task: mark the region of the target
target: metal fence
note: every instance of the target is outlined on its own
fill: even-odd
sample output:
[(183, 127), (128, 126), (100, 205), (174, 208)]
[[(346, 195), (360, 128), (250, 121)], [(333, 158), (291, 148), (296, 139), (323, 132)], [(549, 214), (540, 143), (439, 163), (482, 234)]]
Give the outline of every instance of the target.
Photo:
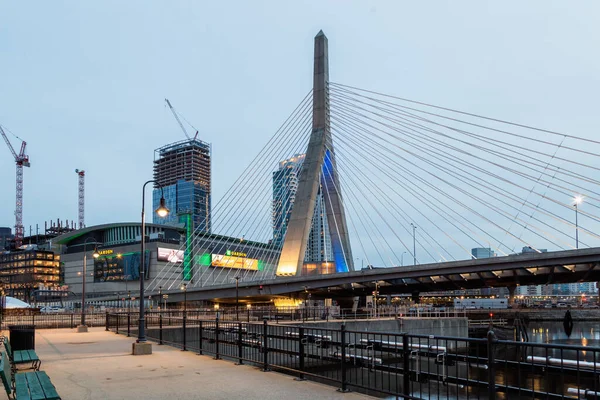
[[(1, 319), (0, 328), (7, 331), (10, 325), (31, 325), (38, 329), (70, 328), (74, 328), (80, 324), (81, 320), (81, 313), (55, 313), (51, 314), (12, 315), (6, 315)], [(107, 313), (86, 313), (86, 325), (89, 327), (100, 327), (105, 326)]]
[[(284, 323), (203, 319), (199, 313), (192, 312), (173, 315), (161, 313), (147, 313), (147, 339), (198, 353), (258, 366), (264, 370), (281, 370), (297, 376), (338, 386), (343, 392), (351, 389), (371, 394), (386, 395), (406, 399), (600, 399), (600, 348), (497, 340), (492, 331), (485, 340), (460, 337), (441, 337), (403, 333), (366, 332), (346, 330), (344, 325), (334, 328), (311, 327), (309, 323)], [(138, 314), (112, 313), (107, 315), (106, 329), (122, 334), (137, 335)]]

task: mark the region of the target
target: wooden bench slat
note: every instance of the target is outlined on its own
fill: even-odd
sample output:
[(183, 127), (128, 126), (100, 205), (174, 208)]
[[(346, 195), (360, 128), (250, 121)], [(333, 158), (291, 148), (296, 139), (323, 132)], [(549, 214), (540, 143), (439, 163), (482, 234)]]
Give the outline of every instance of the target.
[(16, 400), (30, 400), (31, 398), (29, 394), (26, 376), (23, 374), (16, 374), (15, 377), (15, 396)]
[(46, 397), (46, 399), (53, 400), (59, 400), (60, 398), (56, 390), (55, 386), (51, 383), (50, 379), (44, 371), (40, 371), (36, 373)]
[(41, 385), (37, 376), (37, 372), (28, 372), (24, 374), (27, 380), (27, 383), (29, 387), (29, 393), (31, 397), (31, 400), (43, 400), (46, 398), (42, 389)]
[(32, 350), (27, 350), (29, 357), (30, 361), (36, 361), (40, 359), (35, 351), (36, 350), (30, 349)]
[(23, 363), (23, 355), (21, 352), (17, 351), (13, 353), (13, 359), (14, 363)]

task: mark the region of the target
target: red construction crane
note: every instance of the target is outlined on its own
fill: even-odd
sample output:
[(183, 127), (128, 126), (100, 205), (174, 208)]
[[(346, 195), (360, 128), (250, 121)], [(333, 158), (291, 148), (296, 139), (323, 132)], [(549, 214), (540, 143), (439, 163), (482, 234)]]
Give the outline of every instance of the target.
[(9, 140), (2, 126), (0, 124), (0, 133), (4, 139), (13, 155), (16, 163), (16, 189), (15, 228), (15, 244), (17, 248), (21, 246), (24, 235), (24, 229), (22, 221), (23, 205), (23, 167), (30, 167), (29, 157), (25, 154), (26, 142), (17, 137), (22, 142), (19, 154), (16, 153)]

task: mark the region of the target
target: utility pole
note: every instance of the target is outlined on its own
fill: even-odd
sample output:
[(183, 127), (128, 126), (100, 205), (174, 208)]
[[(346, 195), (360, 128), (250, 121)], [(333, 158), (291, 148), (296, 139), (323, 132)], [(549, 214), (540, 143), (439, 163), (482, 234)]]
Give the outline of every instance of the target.
[(411, 225), (413, 229), (413, 250), (414, 264), (416, 267), (416, 229), (417, 227), (412, 222)]

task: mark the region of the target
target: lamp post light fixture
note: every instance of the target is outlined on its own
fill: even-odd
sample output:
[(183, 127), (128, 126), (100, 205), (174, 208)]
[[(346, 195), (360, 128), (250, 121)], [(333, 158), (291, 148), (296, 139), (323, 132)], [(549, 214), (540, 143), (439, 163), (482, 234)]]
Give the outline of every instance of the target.
[(576, 237), (576, 249), (578, 249), (578, 242), (579, 244), (578, 237), (578, 205), (583, 201), (583, 197), (581, 196), (576, 196), (574, 199), (575, 218), (576, 232), (575, 231)]
[(180, 288), (184, 293), (184, 319), (187, 313), (187, 283), (183, 283)]
[(152, 348), (151, 343), (147, 342), (145, 331), (145, 314), (144, 303), (145, 257), (145, 188), (148, 183), (156, 183), (161, 190), (160, 206), (155, 211), (159, 217), (166, 217), (169, 213), (169, 209), (165, 206), (164, 192), (162, 187), (157, 180), (150, 180), (144, 183), (142, 190), (141, 228), (141, 246), (139, 280), (140, 278), (140, 290), (138, 338), (132, 347), (132, 354), (137, 355), (152, 354)]
[(158, 307), (159, 311), (161, 311), (162, 291), (162, 286), (159, 286), (158, 299)]
[[(89, 240), (97, 240), (92, 237), (88, 237), (84, 242), (83, 270), (82, 273), (82, 284), (81, 319), (80, 324), (77, 328), (77, 333), (89, 332), (86, 324), (86, 309), (85, 300), (86, 292), (85, 294), (86, 283), (87, 251), (86, 247)], [(100, 256), (97, 249), (97, 243), (95, 243), (95, 247), (92, 255), (95, 260)]]

